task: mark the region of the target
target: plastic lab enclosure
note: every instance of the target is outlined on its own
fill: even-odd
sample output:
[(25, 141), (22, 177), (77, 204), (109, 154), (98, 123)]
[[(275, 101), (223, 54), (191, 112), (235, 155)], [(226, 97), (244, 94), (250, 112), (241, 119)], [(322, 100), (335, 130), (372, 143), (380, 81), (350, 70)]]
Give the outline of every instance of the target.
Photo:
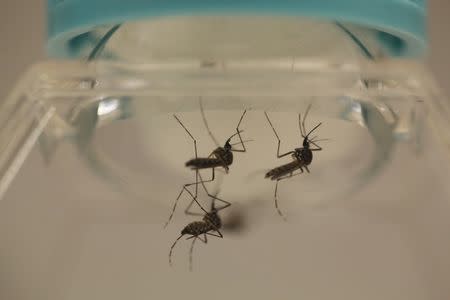
[[(449, 103), (440, 93), (422, 62), (414, 54), (396, 55), (380, 41), (380, 31), (350, 23), (281, 16), (204, 15), (200, 16), (177, 16), (126, 22), (117, 26), (100, 26), (82, 38), (91, 42), (76, 46), (80, 59), (47, 60), (32, 67), (0, 107), (0, 211), (1, 295), (7, 299), (192, 299), (197, 297), (267, 299), (442, 299), (450, 296), (447, 281), (450, 275), (450, 214), (448, 177), (450, 173)], [(239, 127), (247, 152), (235, 152), (228, 173), (217, 167), (214, 181), (206, 185), (209, 192), (232, 204), (221, 212), (223, 239), (209, 236), (207, 244), (197, 241), (190, 257), (191, 240), (181, 239), (173, 250), (171, 267), (168, 262), (169, 248), (187, 223), (201, 219), (183, 213), (190, 200), (188, 193), (182, 194), (170, 224), (163, 229), (184, 183), (196, 182), (195, 172), (185, 166), (186, 161), (195, 157), (193, 141), (174, 117), (174, 113), (197, 141), (198, 157), (208, 157), (212, 151), (233, 135), (243, 111), (247, 111)], [(303, 140), (299, 126), (299, 113), (302, 117), (310, 106), (305, 122), (307, 132), (322, 123), (310, 136), (322, 150), (315, 152), (308, 172), (278, 182), (277, 201), (286, 221), (275, 210), (275, 182), (264, 176), (268, 170), (293, 161), (290, 155), (277, 159), (277, 140), (265, 116), (266, 111), (279, 136), (283, 153), (302, 146)], [(199, 184), (198, 201), (208, 209), (211, 201)], [(201, 178), (209, 178), (212, 170), (201, 170)], [(230, 142), (239, 149), (237, 135)]]

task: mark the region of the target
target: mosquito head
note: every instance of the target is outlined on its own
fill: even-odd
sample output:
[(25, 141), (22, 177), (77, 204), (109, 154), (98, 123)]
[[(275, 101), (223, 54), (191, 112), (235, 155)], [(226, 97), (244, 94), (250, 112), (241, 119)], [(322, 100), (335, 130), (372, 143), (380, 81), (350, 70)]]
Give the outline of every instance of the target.
[(187, 227), (186, 227), (182, 229), (181, 234), (182, 235), (190, 234), (189, 228)]
[(308, 149), (310, 145), (310, 143), (308, 137), (304, 137), (303, 142), (303, 148)]
[(225, 143), (223, 148), (228, 151), (230, 151), (232, 148), (231, 139), (235, 136), (243, 132), (243, 130), (239, 130), (239, 131), (230, 136)]
[(310, 144), (309, 135), (321, 125), (323, 123), (320, 123), (314, 127), (311, 131), (309, 131), (307, 135), (303, 136), (304, 137), (303, 142), (303, 148), (309, 148)]
[(225, 143), (223, 148), (227, 151), (230, 151), (232, 148), (232, 146), (230, 142), (231, 140), (231, 138), (229, 138)]

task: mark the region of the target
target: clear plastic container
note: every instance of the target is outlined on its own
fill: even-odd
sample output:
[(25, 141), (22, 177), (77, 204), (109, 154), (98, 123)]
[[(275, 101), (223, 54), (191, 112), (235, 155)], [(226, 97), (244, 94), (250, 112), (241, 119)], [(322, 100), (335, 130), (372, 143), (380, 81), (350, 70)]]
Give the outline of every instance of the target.
[[(217, 299), (243, 298), (260, 299), (443, 299), (450, 296), (447, 280), (450, 276), (449, 197), (449, 107), (420, 61), (391, 58), (378, 40), (377, 32), (353, 25), (290, 17), (167, 17), (97, 29), (92, 39), (101, 43), (84, 49), (89, 61), (49, 61), (33, 66), (0, 109), (0, 192), (2, 196), (0, 215), (2, 270), (8, 274), (0, 284), (4, 299), (148, 299), (205, 298), (211, 294)], [(228, 174), (217, 170), (217, 178), (207, 189), (233, 204), (222, 215), (224, 239), (210, 237), (206, 245), (197, 241), (193, 254), (193, 273), (188, 273), (190, 240), (181, 239), (174, 250), (172, 268), (168, 262), (169, 248), (185, 225), (197, 219), (182, 213), (190, 198), (182, 196), (171, 224), (163, 229), (182, 185), (195, 180), (195, 173), (183, 165), (194, 156), (192, 141), (172, 116), (176, 114), (197, 140), (199, 156), (207, 157), (216, 146), (205, 127), (200, 111), (200, 97), (210, 129), (221, 146), (233, 133), (244, 109), (248, 109), (241, 125), (247, 153), (236, 153)], [(315, 153), (308, 173), (279, 182), (277, 199), (287, 221), (279, 216), (274, 206), (274, 182), (263, 177), (267, 170), (291, 161), (291, 157), (276, 158), (277, 141), (265, 117), (267, 111), (281, 139), (282, 152), (302, 146), (297, 113), (304, 113), (309, 104), (311, 109), (305, 124), (308, 130), (322, 121), (322, 125), (314, 132), (323, 150)], [(210, 199), (200, 192), (199, 201), (207, 206)]]

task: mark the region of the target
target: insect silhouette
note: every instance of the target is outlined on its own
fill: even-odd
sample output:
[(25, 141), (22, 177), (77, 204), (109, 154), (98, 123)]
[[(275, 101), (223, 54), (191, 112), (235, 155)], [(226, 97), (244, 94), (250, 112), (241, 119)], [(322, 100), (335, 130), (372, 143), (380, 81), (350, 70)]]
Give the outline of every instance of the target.
[[(198, 182), (199, 170), (206, 169), (211, 169), (212, 173), (211, 178), (207, 180), (201, 180), (202, 183), (215, 181), (215, 168), (223, 167), (228, 174), (229, 167), (233, 162), (233, 152), (246, 152), (245, 143), (251, 140), (243, 141), (241, 136), (242, 130), (238, 129), (246, 113), (246, 109), (242, 114), (236, 127), (236, 132), (226, 140), (224, 146), (220, 146), (209, 128), (204, 112), (200, 97), (200, 107), (202, 118), (208, 133), (216, 145), (216, 149), (212, 151), (210, 155), (206, 158), (198, 157), (197, 145), (197, 141), (181, 121), (177, 115), (173, 115), (176, 120), (182, 127), (193, 141), (195, 157), (185, 163), (185, 166), (196, 172), (196, 182), (184, 184), (174, 203), (170, 216), (164, 226), (165, 229), (172, 219), (177, 206), (177, 204), (180, 198), (185, 191), (189, 192), (188, 187), (194, 185), (196, 186), (194, 196), (196, 199), (198, 192)], [(239, 136), (239, 142), (235, 143), (231, 143), (231, 139), (236, 136)], [(234, 145), (242, 145), (242, 149), (233, 148)]]
[[(192, 198), (192, 200), (184, 212), (188, 215), (203, 216), (202, 221), (195, 221), (190, 223), (183, 228), (179, 237), (175, 240), (170, 249), (169, 254), (169, 265), (172, 266), (172, 256), (173, 250), (178, 241), (185, 235), (189, 235), (186, 240), (192, 239), (189, 255), (189, 270), (192, 271), (193, 251), (194, 245), (197, 239), (201, 240), (205, 244), (208, 242), (207, 235), (222, 238), (224, 237), (220, 231), (222, 227), (222, 221), (218, 213), (220, 211), (230, 206), (231, 203), (217, 197), (217, 195), (212, 195), (208, 192), (204, 183), (200, 175), (200, 182), (209, 197), (212, 198), (210, 212), (206, 211), (198, 202), (192, 193), (188, 189), (188, 192)], [(189, 211), (195, 201), (204, 213), (202, 214)], [(216, 200), (225, 204), (220, 207), (216, 207)]]
[[(265, 178), (269, 178), (276, 181), (274, 196), (275, 207), (279, 215), (286, 220), (278, 205), (278, 199), (277, 194), (279, 181), (290, 178), (297, 175), (302, 174), (304, 168), (308, 173), (310, 172), (308, 167), (311, 163), (313, 159), (313, 151), (320, 151), (323, 149), (315, 143), (322, 140), (315, 140), (315, 137), (309, 138), (310, 134), (316, 130), (322, 123), (317, 124), (316, 126), (307, 133), (305, 125), (305, 121), (312, 105), (309, 104), (305, 112), (303, 119), (300, 113), (298, 114), (300, 132), (303, 139), (302, 147), (287, 152), (283, 154), (280, 154), (280, 147), (281, 141), (266, 111), (265, 114), (266, 118), (278, 141), (277, 154), (277, 158), (281, 158), (290, 155), (294, 161), (272, 169), (265, 174)], [(312, 149), (311, 144), (317, 147)], [(300, 172), (295, 173), (298, 169)]]

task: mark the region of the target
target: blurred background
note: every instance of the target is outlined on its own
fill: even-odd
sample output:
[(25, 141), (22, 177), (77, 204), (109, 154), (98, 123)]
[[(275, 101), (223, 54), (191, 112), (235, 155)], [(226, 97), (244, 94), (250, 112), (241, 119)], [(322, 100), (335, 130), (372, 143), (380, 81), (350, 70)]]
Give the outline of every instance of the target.
[[(0, 47), (0, 65), (2, 69), (0, 73), (0, 99), (3, 99), (11, 89), (13, 85), (24, 70), (34, 62), (45, 58), (46, 24), (46, 1), (42, 0), (2, 0), (0, 12), (0, 33), (5, 37)], [(447, 0), (428, 0), (429, 6), (429, 23), (430, 53), (427, 59), (429, 64), (442, 88), (444, 89), (447, 95), (450, 95), (450, 41), (448, 33), (450, 29), (450, 2)]]
[[(42, 158), (33, 154), (17, 178), (21, 185), (14, 185), (9, 192), (9, 201), (2, 202), (0, 218), (0, 299), (74, 299), (151, 299), (154, 294), (167, 292), (167, 298), (209, 298), (212, 294), (201, 292), (204, 287), (224, 286), (215, 299), (226, 299), (233, 292), (249, 286), (255, 290), (264, 290), (259, 285), (270, 271), (274, 279), (283, 277), (285, 269), (292, 265), (290, 258), (298, 255), (298, 248), (304, 252), (297, 259), (305, 272), (287, 278), (283, 290), (261, 296), (286, 299), (291, 288), (303, 289), (297, 298), (314, 299), (447, 299), (450, 292), (447, 281), (450, 277), (448, 228), (450, 221), (446, 199), (431, 199), (428, 192), (421, 189), (420, 184), (424, 184), (419, 174), (411, 181), (409, 193), (424, 201), (393, 201), (381, 198), (380, 204), (357, 207), (353, 212), (341, 211), (331, 218), (325, 217), (319, 222), (306, 216), (300, 234), (307, 242), (296, 247), (285, 247), (282, 257), (273, 260), (270, 245), (283, 245), (283, 235), (268, 236), (269, 227), (263, 224), (254, 238), (263, 244), (252, 243), (249, 239), (240, 241), (239, 249), (231, 249), (245, 253), (256, 253), (280, 264), (269, 266), (260, 263), (256, 255), (240, 256), (234, 260), (223, 260), (223, 269), (232, 272), (233, 268), (249, 265), (248, 273), (236, 275), (250, 279), (245, 282), (238, 282), (217, 271), (214, 264), (202, 264), (203, 270), (211, 272), (210, 282), (200, 285), (183, 271), (155, 274), (152, 269), (167, 268), (167, 244), (155, 244), (151, 237), (162, 230), (159, 223), (152, 227), (134, 223), (147, 222), (145, 209), (139, 219), (128, 224), (102, 224), (86, 229), (77, 218), (76, 210), (87, 210), (93, 207), (90, 180), (69, 172), (62, 166), (55, 166), (42, 177)], [(1, 0), (0, 13), (0, 31), (5, 38), (0, 45), (0, 101), (4, 99), (23, 72), (34, 62), (45, 59), (46, 23), (46, 0)], [(446, 94), (450, 96), (450, 39), (450, 2), (446, 0), (429, 0), (429, 24), (430, 52), (426, 60)], [(149, 255), (162, 258), (157, 266), (141, 259)], [(446, 184), (445, 175), (437, 178), (427, 178), (437, 186)], [(56, 184), (45, 177), (53, 178), (66, 173), (64, 182)], [(190, 292), (171, 284), (176, 281), (182, 282), (190, 288)], [(78, 190), (71, 198), (80, 198), (80, 202), (72, 201), (66, 194), (68, 190)], [(180, 261), (188, 256), (180, 250), (179, 271), (187, 266)], [(72, 166), (79, 163), (69, 155), (62, 158)], [(24, 186), (39, 192), (42, 198), (23, 190)], [(285, 224), (271, 228), (282, 233)], [(49, 286), (48, 281), (55, 285), (51, 291), (42, 290)], [(243, 298), (259, 298), (252, 295), (239, 295)], [(384, 293), (392, 298), (380, 297), (377, 292)], [(95, 269), (99, 272), (91, 273), (82, 271)], [(322, 280), (326, 281), (328, 289), (323, 288)], [(64, 253), (53, 249), (66, 249)], [(440, 165), (437, 158), (433, 165)], [(47, 268), (50, 261), (53, 268)]]

